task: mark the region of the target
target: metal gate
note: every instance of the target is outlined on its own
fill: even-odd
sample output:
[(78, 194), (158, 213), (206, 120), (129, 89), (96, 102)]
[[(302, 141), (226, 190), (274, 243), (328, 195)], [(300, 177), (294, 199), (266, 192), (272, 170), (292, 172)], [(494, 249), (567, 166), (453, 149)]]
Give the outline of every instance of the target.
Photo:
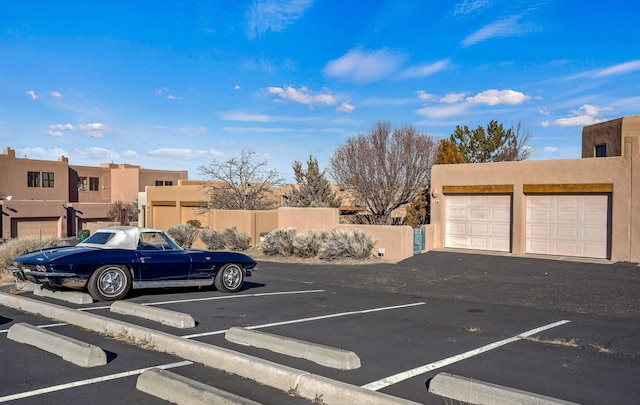
[(416, 254), (420, 254), (425, 248), (425, 230), (424, 226), (419, 228), (414, 228), (413, 231), (413, 251), (414, 255)]

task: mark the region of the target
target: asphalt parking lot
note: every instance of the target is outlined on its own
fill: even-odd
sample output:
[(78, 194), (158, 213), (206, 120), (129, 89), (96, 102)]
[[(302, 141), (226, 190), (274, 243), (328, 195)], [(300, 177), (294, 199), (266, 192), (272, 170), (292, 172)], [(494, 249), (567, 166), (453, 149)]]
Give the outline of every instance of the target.
[[(71, 304), (25, 294), (30, 298), (130, 322), (187, 339), (226, 348), (359, 387), (424, 404), (453, 403), (428, 391), (430, 380), (441, 371), (576, 403), (634, 403), (640, 394), (640, 344), (639, 339), (640, 267), (631, 263), (606, 264), (440, 251), (419, 255), (397, 264), (339, 265), (309, 265), (293, 263), (262, 262), (239, 294), (222, 294), (214, 290), (165, 290), (131, 294), (128, 301), (191, 314), (198, 324), (192, 329), (180, 330), (145, 320), (109, 312), (109, 303)], [(0, 305), (0, 402), (33, 403), (157, 404), (166, 402), (134, 389), (137, 376), (147, 367), (165, 366), (172, 371), (265, 404), (313, 403), (306, 399), (184, 359), (64, 324)], [(352, 370), (336, 370), (313, 362), (227, 341), (224, 336), (227, 329), (236, 326), (352, 351), (360, 357), (362, 367)], [(88, 369), (72, 365), (52, 354), (1, 337), (18, 322), (28, 322), (102, 347), (108, 354), (108, 364)]]

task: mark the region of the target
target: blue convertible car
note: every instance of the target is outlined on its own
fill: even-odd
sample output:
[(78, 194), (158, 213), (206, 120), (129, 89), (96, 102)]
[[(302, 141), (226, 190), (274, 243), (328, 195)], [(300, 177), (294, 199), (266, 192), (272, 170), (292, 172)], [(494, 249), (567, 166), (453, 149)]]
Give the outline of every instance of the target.
[(116, 300), (122, 298), (132, 289), (215, 285), (218, 290), (224, 292), (236, 292), (241, 290), (245, 277), (252, 275), (250, 271), (256, 266), (256, 262), (248, 256), (240, 253), (224, 251), (210, 251), (181, 248), (161, 230), (144, 228), (119, 226), (99, 230), (82, 242), (74, 246), (51, 248), (28, 253), (14, 259), (14, 265), (11, 270), (17, 278), (53, 287), (63, 287), (87, 290), (95, 300)]

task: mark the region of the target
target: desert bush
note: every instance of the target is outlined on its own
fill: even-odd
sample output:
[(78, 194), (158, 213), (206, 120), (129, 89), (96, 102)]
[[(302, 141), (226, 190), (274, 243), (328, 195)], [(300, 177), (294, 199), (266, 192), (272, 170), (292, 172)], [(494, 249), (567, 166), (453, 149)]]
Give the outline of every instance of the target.
[(267, 255), (275, 255), (277, 254), (285, 256), (290, 256), (294, 253), (293, 243), (296, 233), (296, 228), (288, 228), (286, 229), (276, 229), (268, 233), (260, 244), (260, 249)]
[(191, 248), (198, 235), (199, 229), (188, 223), (186, 224), (180, 224), (169, 228), (167, 232), (173, 239), (178, 245), (184, 248)]
[(246, 250), (250, 248), (250, 244), (251, 238), (246, 232), (238, 232), (235, 226), (231, 227), (228, 227), (223, 230), (222, 235), (225, 247), (232, 250), (238, 250), (242, 251)]
[(222, 250), (225, 248), (225, 244), (223, 234), (214, 229), (206, 228), (200, 232), (200, 239), (205, 245), (209, 250)]
[(46, 248), (66, 245), (67, 243), (55, 237), (27, 237), (23, 238), (10, 240), (0, 245), (0, 281), (8, 281), (13, 279), (13, 276), (9, 273), (8, 268), (13, 265), (13, 259), (25, 253)]
[(196, 219), (193, 219), (186, 221), (186, 223), (191, 225), (197, 228), (200, 228), (201, 226), (202, 225), (200, 220)]
[(355, 259), (364, 259), (369, 257), (376, 242), (372, 237), (368, 236), (362, 231), (357, 229), (353, 230), (349, 229), (333, 229), (330, 233), (320, 245), (319, 253), (319, 257), (324, 260), (331, 261), (331, 260), (352, 258)]
[(293, 242), (293, 254), (298, 257), (307, 258), (318, 256), (321, 242), (327, 237), (327, 233), (322, 230), (309, 230), (307, 232), (295, 235)]

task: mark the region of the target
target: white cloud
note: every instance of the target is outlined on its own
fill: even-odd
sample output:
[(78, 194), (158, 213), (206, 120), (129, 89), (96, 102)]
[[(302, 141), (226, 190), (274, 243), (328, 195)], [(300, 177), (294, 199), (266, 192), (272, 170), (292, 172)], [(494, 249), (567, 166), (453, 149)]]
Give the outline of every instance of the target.
[(544, 151), (547, 152), (555, 152), (559, 149), (557, 147), (547, 146), (548, 147), (544, 147)]
[(234, 89), (236, 90), (240, 90), (242, 88), (238, 85), (235, 85)]
[(271, 94), (274, 94), (285, 100), (288, 100), (311, 106), (320, 105), (335, 105), (337, 102), (333, 96), (329, 94), (324, 94), (312, 95), (310, 91), (306, 87), (302, 87), (298, 90), (289, 86), (285, 86), (284, 88), (280, 87), (269, 87), (268, 90)]
[(322, 117), (305, 117), (283, 116), (275, 116), (264, 114), (254, 114), (241, 111), (227, 111), (225, 112), (217, 112), (221, 119), (228, 121), (257, 122), (306, 122), (315, 121), (323, 119)]
[(461, 44), (464, 48), (497, 37), (521, 36), (533, 31), (535, 29), (533, 25), (519, 23), (521, 16), (517, 15), (498, 20), (483, 27), (465, 38)]
[(529, 99), (530, 97), (521, 92), (513, 90), (499, 90), (493, 89), (484, 91), (472, 97), (467, 97), (466, 101), (470, 103), (482, 103), (490, 106), (504, 104), (515, 105), (520, 104)]
[(194, 134), (205, 133), (207, 132), (207, 129), (205, 127), (199, 126), (201, 127), (187, 129), (186, 132), (190, 134)]
[(550, 126), (550, 122), (548, 121), (542, 121), (540, 124), (541, 126), (545, 128)]
[(490, 5), (491, 5), (491, 0), (463, 0), (462, 2), (455, 5), (453, 13), (454, 16), (463, 15), (467, 15), (472, 14)]
[(375, 51), (367, 52), (357, 49), (353, 49), (341, 57), (329, 62), (325, 67), (323, 72), (327, 75), (353, 81), (357, 83), (370, 83), (381, 79), (387, 76), (397, 69), (400, 64), (405, 58), (401, 55), (385, 49)]
[(278, 133), (291, 132), (295, 130), (291, 128), (273, 127), (222, 127), (223, 131), (227, 132), (238, 133)]
[(449, 104), (456, 103), (463, 100), (466, 95), (466, 93), (450, 93), (443, 97), (439, 100), (440, 102)]
[(168, 91), (169, 91), (169, 88), (167, 87), (159, 87), (161, 88), (157, 88), (154, 90), (154, 94), (157, 96), (159, 96)]
[(572, 111), (573, 116), (556, 119), (554, 122), (557, 125), (562, 127), (577, 126), (583, 126), (590, 125), (603, 121), (597, 117), (601, 112), (601, 107), (585, 104), (577, 110)]
[(603, 77), (607, 76), (624, 74), (640, 70), (640, 60), (635, 60), (629, 62), (618, 64), (595, 72), (594, 77)]
[(74, 159), (77, 157), (84, 160), (106, 162), (112, 162), (117, 160), (121, 157), (117, 152), (108, 149), (96, 147), (90, 147), (86, 148), (78, 148), (73, 151), (74, 155)]
[(60, 131), (56, 131), (50, 130), (45, 132), (49, 135), (55, 137), (60, 137), (64, 135), (64, 133)]
[(337, 111), (351, 113), (355, 108), (355, 106), (346, 102), (343, 102), (337, 109)]
[(417, 114), (430, 118), (443, 118), (455, 116), (463, 114), (468, 108), (468, 104), (464, 103), (460, 103), (447, 106), (443, 106), (427, 107), (416, 110)]
[(30, 90), (25, 93), (27, 94), (33, 99), (31, 100), (35, 100), (40, 97), (36, 95), (34, 91), (35, 90)]
[(26, 157), (31, 159), (46, 160), (57, 160), (61, 156), (69, 156), (67, 152), (61, 148), (57, 148), (47, 149), (40, 147), (34, 148), (16, 148), (16, 156), (22, 157)]
[(53, 135), (49, 132), (54, 131), (57, 133), (55, 136), (61, 136), (64, 134), (59, 131), (77, 131), (82, 132), (91, 137), (98, 138), (102, 137), (104, 132), (108, 132), (113, 130), (113, 128), (106, 124), (99, 123), (81, 124), (75, 126), (71, 124), (67, 123), (68, 124), (55, 124), (49, 125), (49, 130), (48, 134)]
[(248, 22), (247, 35), (251, 40), (261, 36), (268, 31), (281, 32), (288, 26), (300, 19), (308, 7), (312, 5), (312, 0), (254, 0), (251, 4), (247, 13)]
[(213, 149), (201, 150), (195, 150), (188, 148), (161, 148), (147, 152), (149, 156), (166, 159), (183, 160), (196, 160), (209, 159), (213, 156), (223, 156), (222, 152)]
[(417, 66), (412, 67), (406, 70), (401, 74), (401, 78), (406, 78), (427, 77), (432, 75), (449, 67), (450, 63), (449, 59), (445, 59), (434, 63)]
[(58, 98), (62, 97), (62, 94), (60, 92), (56, 91), (52, 91), (51, 94), (53, 97)]
[(419, 90), (415, 92), (415, 93), (421, 101), (434, 101), (436, 97), (435, 95), (427, 93), (426, 92), (422, 90)]
[(123, 152), (122, 153), (122, 157), (128, 159), (137, 159), (139, 158), (139, 154), (135, 151), (131, 150), (127, 150)]

